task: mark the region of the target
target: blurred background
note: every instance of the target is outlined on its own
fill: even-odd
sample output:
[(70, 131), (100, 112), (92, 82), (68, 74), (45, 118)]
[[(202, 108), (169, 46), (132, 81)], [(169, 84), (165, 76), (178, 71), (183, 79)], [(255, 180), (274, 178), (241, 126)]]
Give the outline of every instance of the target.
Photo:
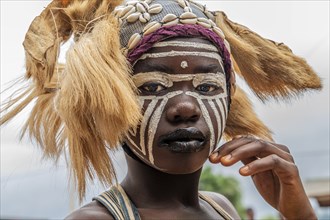
[[(248, 27), (262, 36), (286, 44), (297, 54), (305, 58), (308, 62), (323, 79), (324, 89), (320, 92), (312, 92), (290, 102), (280, 103), (273, 101), (262, 104), (248, 91), (259, 115), (272, 130), (276, 141), (289, 147), (299, 168), (307, 192), (320, 219), (329, 219), (329, 196), (330, 192), (329, 179), (329, 68), (329, 1), (200, 1), (212, 10), (224, 10), (230, 19)], [(26, 137), (19, 141), (19, 131), (22, 126), (31, 107), (30, 105), (23, 113), (6, 125), (1, 127), (1, 167), (0, 218), (31, 219), (63, 219), (68, 213), (81, 206), (78, 202), (74, 188), (70, 183), (69, 172), (66, 168), (65, 158), (61, 158), (57, 164), (47, 160), (42, 160), (42, 155), (39, 149)], [(1, 91), (10, 86), (11, 82), (24, 74), (24, 52), (22, 44), (26, 32), (34, 17), (38, 15), (50, 1), (11, 1), (1, 0)], [(233, 178), (238, 184), (242, 210), (248, 209), (253, 211), (255, 219), (279, 219), (278, 213), (263, 200), (255, 189), (250, 177), (243, 177), (238, 174), (239, 164), (228, 168), (207, 163), (211, 168), (207, 170), (209, 176), (213, 174)], [(125, 160), (122, 152), (118, 152), (113, 155), (119, 181), (125, 176), (126, 170)], [(94, 181), (90, 186), (84, 203), (91, 201), (92, 197), (106, 189)], [(18, 87), (13, 88), (1, 94), (1, 102)], [(60, 58), (64, 61), (64, 53)], [(65, 49), (70, 45), (64, 45)]]

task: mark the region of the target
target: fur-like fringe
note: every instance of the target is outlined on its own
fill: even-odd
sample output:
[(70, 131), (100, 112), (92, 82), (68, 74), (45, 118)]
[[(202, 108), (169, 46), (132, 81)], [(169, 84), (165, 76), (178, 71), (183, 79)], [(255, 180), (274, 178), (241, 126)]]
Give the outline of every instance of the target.
[(252, 105), (244, 91), (236, 85), (236, 91), (232, 98), (231, 108), (229, 112), (224, 133), (224, 139), (229, 140), (238, 135), (251, 135), (260, 138), (272, 141), (272, 135), (270, 130), (266, 126), (258, 117), (254, 111)]
[(83, 0), (71, 0), (68, 7), (63, 9), (65, 13), (70, 19), (73, 31), (75, 35), (75, 40), (78, 40), (83, 34), (91, 32), (96, 22), (101, 19), (110, 12), (114, 10), (115, 7), (121, 4), (122, 0), (87, 0), (89, 1)]
[(111, 16), (106, 20), (98, 22), (91, 34), (87, 34), (82, 37), (76, 45), (68, 51), (65, 75), (61, 83), (61, 89), (56, 100), (58, 111), (65, 124), (64, 133), (68, 141), (73, 170), (78, 181), (78, 188), (81, 196), (84, 194), (86, 174), (91, 178), (94, 170), (101, 182), (110, 183), (114, 177), (114, 171), (109, 157), (106, 151), (107, 147), (115, 148), (120, 142), (126, 133), (132, 126), (136, 126), (141, 118), (139, 106), (137, 102), (136, 91), (130, 78), (130, 68), (125, 56), (121, 53), (117, 25), (117, 20)]
[[(115, 149), (130, 128), (137, 125), (141, 116), (139, 106), (135, 95), (136, 89), (130, 79), (130, 69), (125, 57), (121, 52), (119, 38), (117, 20), (108, 14), (122, 1), (99, 0), (91, 1), (78, 0), (64, 1), (55, 0), (32, 22), (23, 44), (26, 51), (26, 79), (32, 79), (30, 87), (21, 93), (2, 104), (1, 113), (6, 112), (1, 119), (1, 125), (7, 122), (34, 100), (35, 104), (23, 129), (22, 135), (27, 131), (37, 142), (42, 148), (46, 156), (57, 159), (64, 148), (68, 145), (73, 176), (76, 181), (80, 199), (84, 197), (87, 178), (93, 179), (95, 174), (104, 184), (109, 184), (115, 180), (114, 170), (108, 154), (108, 149)], [(67, 40), (73, 32), (81, 39), (69, 50), (65, 66), (58, 66), (57, 61), (61, 44)], [(97, 20), (98, 24), (93, 23)]]
[(216, 12), (216, 23), (223, 31), (231, 47), (231, 52), (237, 64), (236, 71), (241, 74), (245, 80), (259, 98), (264, 101), (272, 97), (276, 99), (287, 99), (296, 96), (309, 89), (314, 89), (318, 90), (322, 88), (321, 80), (304, 59), (294, 55), (290, 49), (286, 45), (268, 40), (261, 37), (247, 28), (239, 24), (230, 21), (223, 12)]

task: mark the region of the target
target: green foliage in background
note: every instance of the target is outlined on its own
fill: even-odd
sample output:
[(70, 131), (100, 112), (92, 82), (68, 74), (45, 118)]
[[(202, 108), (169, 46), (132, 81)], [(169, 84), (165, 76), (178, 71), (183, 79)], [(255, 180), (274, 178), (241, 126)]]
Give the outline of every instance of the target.
[(204, 191), (210, 191), (219, 193), (225, 196), (234, 206), (243, 220), (245, 217), (245, 208), (243, 207), (241, 199), (242, 199), (241, 191), (239, 183), (234, 177), (230, 177), (224, 176), (220, 174), (214, 174), (212, 171), (211, 167), (207, 166), (203, 168), (203, 169), (199, 184), (199, 190)]
[(279, 220), (279, 218), (275, 216), (271, 215), (266, 215), (268, 216), (264, 216), (260, 219), (263, 220)]

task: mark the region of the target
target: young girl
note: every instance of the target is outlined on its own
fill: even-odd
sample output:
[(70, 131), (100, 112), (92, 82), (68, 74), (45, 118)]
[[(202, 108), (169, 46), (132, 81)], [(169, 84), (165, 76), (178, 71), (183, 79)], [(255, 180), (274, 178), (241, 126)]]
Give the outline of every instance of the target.
[[(288, 219), (316, 219), (315, 214), (304, 191), (297, 168), (288, 148), (273, 141), (269, 130), (256, 116), (246, 95), (235, 83), (235, 75), (239, 74), (262, 101), (270, 97), (287, 98), (308, 89), (321, 89), (319, 78), (304, 60), (294, 55), (286, 45), (267, 40), (246, 28), (229, 20), (223, 12), (212, 12), (196, 2), (183, 0), (107, 1), (96, 0), (88, 1), (52, 1), (52, 3), (32, 23), (24, 41), (27, 59), (27, 77), (32, 78), (33, 83), (23, 96), (9, 101), (5, 108), (10, 111), (1, 118), (1, 125), (12, 118), (32, 100), (36, 98), (35, 106), (25, 127), (44, 149), (47, 155), (57, 157), (66, 145), (69, 149), (71, 166), (75, 175), (80, 196), (84, 196), (87, 179), (96, 174), (101, 181), (113, 185), (109, 190), (94, 198), (92, 202), (70, 214), (68, 219), (239, 219), (238, 215), (228, 200), (221, 195), (211, 192), (198, 192), (198, 183), (202, 167), (206, 159), (229, 167), (240, 160), (244, 165), (240, 170), (241, 175), (252, 177), (256, 187), (266, 201)], [(117, 184), (108, 151), (122, 146), (126, 153), (128, 172), (123, 182)], [(57, 64), (57, 58), (60, 44), (68, 39), (74, 34), (75, 44), (68, 52), (65, 65)], [(222, 137), (229, 141), (219, 146)]]

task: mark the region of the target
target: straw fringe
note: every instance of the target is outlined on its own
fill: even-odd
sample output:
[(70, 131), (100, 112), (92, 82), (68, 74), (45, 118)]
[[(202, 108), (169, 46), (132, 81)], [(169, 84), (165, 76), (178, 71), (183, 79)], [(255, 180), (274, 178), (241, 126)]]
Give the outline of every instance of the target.
[[(96, 175), (105, 184), (109, 184), (116, 179), (108, 149), (115, 149), (130, 128), (137, 125), (141, 116), (135, 93), (136, 89), (130, 79), (130, 67), (120, 49), (117, 20), (108, 14), (122, 1), (99, 0), (89, 1), (76, 0), (68, 1), (61, 1), (55, 0), (32, 22), (23, 44), (26, 51), (26, 79), (31, 79), (31, 84), (26, 90), (4, 102), (1, 107), (1, 113), (6, 113), (0, 118), (1, 125), (7, 122), (34, 100), (34, 106), (26, 123), (22, 130), (22, 135), (27, 132), (42, 148), (46, 157), (57, 159), (65, 147), (69, 148), (70, 161), (73, 175), (77, 185), (80, 199), (84, 197), (87, 178), (93, 179)], [(69, 51), (67, 55), (68, 59), (65, 65), (57, 64), (61, 43), (69, 39), (73, 32), (78, 37), (76, 43)]]
[(263, 38), (242, 25), (230, 21), (223, 12), (216, 12), (216, 23), (224, 32), (227, 40), (230, 44), (232, 54), (236, 63), (236, 70), (244, 79), (259, 98), (264, 101), (270, 98), (281, 99), (288, 99), (296, 96), (309, 89), (320, 90), (322, 87), (321, 80), (303, 58), (294, 55), (288, 47), (282, 43), (278, 43)]
[(227, 141), (238, 135), (251, 135), (260, 138), (268, 140), (272, 140), (272, 135), (270, 130), (266, 126), (258, 117), (254, 111), (251, 103), (249, 99), (243, 90), (237, 85), (236, 91), (232, 98), (231, 108), (229, 112), (224, 133), (224, 137)]
[(118, 33), (117, 20), (111, 16), (107, 20), (98, 22), (91, 34), (86, 34), (68, 51), (65, 75), (61, 82), (61, 89), (56, 98), (57, 108), (65, 125), (64, 132), (68, 141), (70, 156), (74, 173), (77, 178), (79, 191), (81, 196), (84, 194), (86, 175), (91, 178), (94, 170), (101, 182), (108, 184), (112, 182), (115, 176), (111, 161), (106, 151), (108, 147), (115, 149), (119, 144), (130, 128), (137, 126), (141, 117), (139, 106), (137, 102), (137, 98), (135, 94), (136, 90), (130, 78), (130, 68), (125, 56), (120, 52), (120, 43)]

